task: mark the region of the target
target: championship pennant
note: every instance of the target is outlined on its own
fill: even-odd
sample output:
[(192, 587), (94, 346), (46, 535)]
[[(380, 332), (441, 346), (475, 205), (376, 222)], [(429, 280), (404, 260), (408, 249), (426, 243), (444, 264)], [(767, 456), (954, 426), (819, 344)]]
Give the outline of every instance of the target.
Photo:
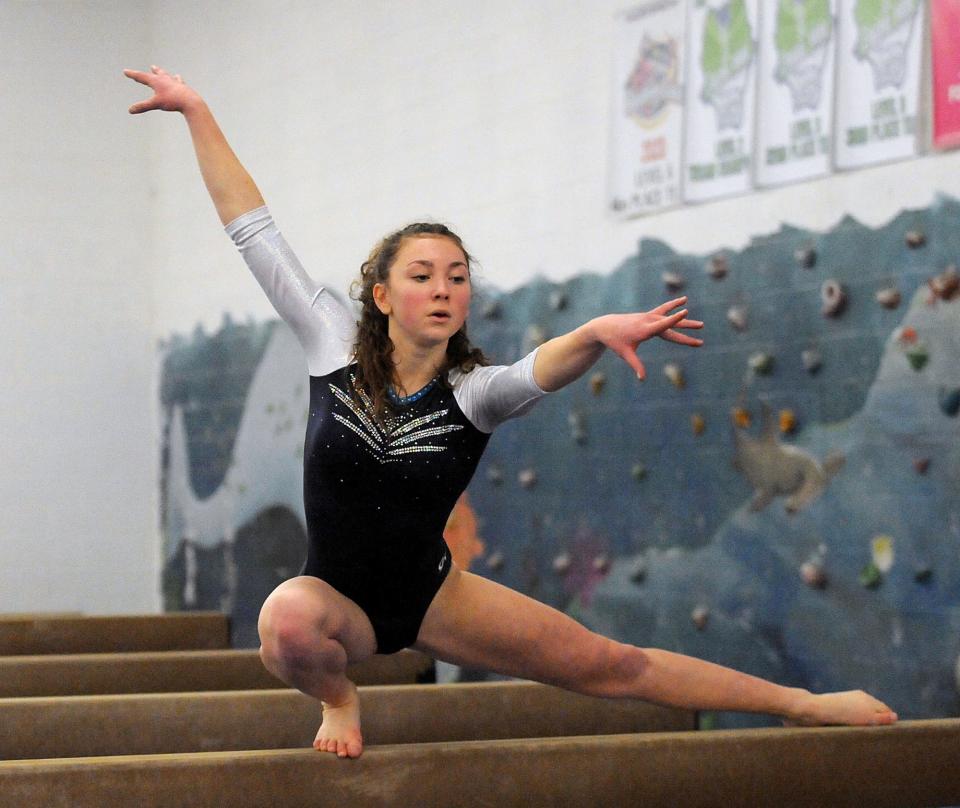
[(931, 0), (931, 32), (933, 87), (933, 143), (935, 148), (944, 149), (960, 147), (960, 0)]

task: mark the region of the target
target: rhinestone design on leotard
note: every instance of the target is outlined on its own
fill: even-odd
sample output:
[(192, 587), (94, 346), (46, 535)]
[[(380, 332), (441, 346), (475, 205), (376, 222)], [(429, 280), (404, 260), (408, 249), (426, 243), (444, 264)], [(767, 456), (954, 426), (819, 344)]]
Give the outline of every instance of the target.
[(330, 390), (338, 401), (347, 408), (359, 424), (337, 412), (333, 412), (333, 418), (363, 439), (362, 447), (382, 464), (400, 461), (403, 455), (445, 451), (448, 446), (431, 444), (415, 444), (416, 441), (462, 430), (464, 426), (456, 424), (421, 428), (444, 417), (449, 413), (449, 409), (443, 409), (414, 418), (403, 414), (386, 418), (384, 426), (380, 426), (372, 416), (373, 408), (372, 402), (366, 392), (356, 386), (352, 373), (349, 381), (356, 391), (364, 407), (358, 407), (355, 401), (345, 392), (334, 384), (327, 384)]

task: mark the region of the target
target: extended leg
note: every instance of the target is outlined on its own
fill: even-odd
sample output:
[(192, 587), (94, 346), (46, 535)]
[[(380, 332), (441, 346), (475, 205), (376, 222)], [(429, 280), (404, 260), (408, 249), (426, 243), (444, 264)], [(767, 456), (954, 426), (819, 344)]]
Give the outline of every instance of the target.
[(862, 691), (814, 695), (803, 689), (783, 687), (751, 675), (685, 655), (657, 649), (643, 649), (598, 635), (559, 611), (501, 585), (454, 567), (430, 606), (422, 624), (415, 647), (442, 660), (551, 684), (592, 696), (637, 698), (676, 707), (767, 713), (784, 717), (796, 724), (889, 724), (898, 718), (890, 708)]
[(358, 606), (322, 580), (307, 575), (285, 581), (268, 597), (261, 610), (258, 626), (261, 640), (261, 657), (268, 670), (285, 682), (321, 701), (323, 708), (323, 722), (314, 745), (318, 750), (334, 752), (342, 756), (358, 757), (362, 751), (357, 688), (345, 675), (346, 665), (372, 656), (376, 649), (376, 639), (368, 618)]

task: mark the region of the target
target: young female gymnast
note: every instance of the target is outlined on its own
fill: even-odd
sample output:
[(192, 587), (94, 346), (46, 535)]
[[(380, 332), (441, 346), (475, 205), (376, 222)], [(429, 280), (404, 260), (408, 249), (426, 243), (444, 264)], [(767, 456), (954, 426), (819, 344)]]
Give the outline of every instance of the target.
[(155, 95), (130, 107), (131, 114), (158, 109), (185, 115), (203, 178), (224, 226), (282, 318), (291, 326), (305, 349), (310, 377), (310, 403), (304, 455), (304, 495), (309, 549), (303, 573), (279, 585), (263, 605), (258, 624), (263, 664), (279, 678), (322, 702), (322, 722), (313, 747), (354, 759), (363, 751), (357, 687), (345, 677), (346, 664), (412, 647), (443, 661), (551, 684), (593, 696), (640, 699), (684, 708), (770, 713), (790, 724), (891, 724), (898, 719), (892, 709), (862, 691), (822, 694), (782, 686), (714, 664), (663, 650), (631, 646), (594, 633), (557, 610), (454, 565), (442, 536), (445, 520), (470, 479), (494, 427), (527, 411), (539, 398), (578, 379), (610, 347), (643, 379), (644, 369), (636, 353), (639, 343), (654, 336), (693, 347), (703, 342), (676, 329), (700, 329), (677, 298), (644, 313), (605, 315), (547, 342), (511, 366), (489, 366), (480, 351), (470, 347), (464, 328), (471, 298), (470, 259), (459, 238), (442, 224), (413, 224), (381, 240), (360, 270), (361, 321), (305, 273), (273, 222), (258, 189), (232, 151), (203, 99), (179, 77), (154, 66), (150, 72), (124, 71), (126, 76), (151, 88)]

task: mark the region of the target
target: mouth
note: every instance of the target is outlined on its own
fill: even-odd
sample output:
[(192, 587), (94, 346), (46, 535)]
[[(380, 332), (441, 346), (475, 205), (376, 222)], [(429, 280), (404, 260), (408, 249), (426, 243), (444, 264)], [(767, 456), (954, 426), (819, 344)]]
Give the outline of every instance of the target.
[(435, 322), (446, 322), (450, 320), (451, 316), (448, 312), (437, 311), (439, 312), (434, 312), (428, 315), (428, 319), (429, 319)]

